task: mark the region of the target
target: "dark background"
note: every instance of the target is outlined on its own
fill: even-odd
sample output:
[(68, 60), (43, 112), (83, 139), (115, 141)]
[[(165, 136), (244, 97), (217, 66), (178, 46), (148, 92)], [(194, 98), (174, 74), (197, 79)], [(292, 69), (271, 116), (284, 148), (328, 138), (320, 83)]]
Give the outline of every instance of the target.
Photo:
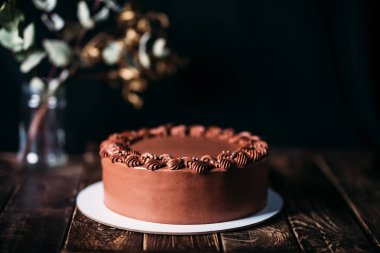
[[(156, 125), (167, 122), (211, 124), (251, 131), (260, 135), (273, 145), (313, 148), (380, 148), (379, 94), (379, 21), (380, 5), (378, 1), (328, 0), (266, 1), (153, 1), (138, 1), (141, 10), (157, 10), (166, 12), (172, 22), (168, 32), (171, 47), (189, 60), (188, 66), (176, 75), (153, 83), (145, 96), (146, 103), (143, 109), (137, 111), (121, 99), (120, 93), (104, 83), (75, 77), (67, 82), (67, 107), (66, 114), (67, 148), (69, 152), (82, 152), (89, 142), (98, 142), (111, 133), (125, 129)], [(22, 79), (18, 73), (18, 67), (6, 52), (1, 49), (0, 68), (1, 83), (0, 98), (0, 151), (16, 151), (18, 146), (18, 131), (20, 90)]]

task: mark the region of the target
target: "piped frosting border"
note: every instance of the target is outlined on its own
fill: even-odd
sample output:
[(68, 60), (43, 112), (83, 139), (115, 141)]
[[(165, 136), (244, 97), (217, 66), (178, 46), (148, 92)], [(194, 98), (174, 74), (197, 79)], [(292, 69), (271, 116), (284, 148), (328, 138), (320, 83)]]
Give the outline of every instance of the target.
[[(168, 124), (159, 126), (155, 128), (142, 128), (136, 131), (126, 131), (110, 135), (108, 139), (100, 144), (100, 157), (109, 159), (114, 163), (122, 163), (131, 168), (138, 167), (142, 167), (152, 171), (167, 167), (172, 170), (178, 170), (184, 168), (188, 168), (197, 173), (204, 173), (216, 168), (220, 168), (226, 171), (232, 169), (246, 167), (249, 163), (259, 161), (268, 155), (268, 146), (266, 142), (261, 140), (259, 136), (254, 135), (247, 131), (237, 133), (231, 128), (222, 129), (222, 128), (215, 126), (206, 127), (201, 125), (193, 125), (189, 126), (183, 125), (175, 125)], [(131, 145), (146, 138), (152, 138), (165, 137), (168, 136), (174, 136), (183, 137), (188, 136), (197, 137), (216, 138), (231, 143), (238, 144), (237, 150), (224, 150), (215, 157), (206, 154), (201, 157), (173, 157), (169, 154), (161, 154), (141, 153), (135, 150), (131, 149)]]

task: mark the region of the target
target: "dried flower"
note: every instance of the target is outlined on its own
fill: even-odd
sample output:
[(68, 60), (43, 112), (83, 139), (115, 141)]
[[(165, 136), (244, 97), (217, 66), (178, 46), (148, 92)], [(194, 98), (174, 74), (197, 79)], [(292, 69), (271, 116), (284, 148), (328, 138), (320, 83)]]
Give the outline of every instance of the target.
[(137, 77), (138, 77), (139, 73), (137, 70), (137, 69), (129, 67), (123, 67), (119, 69), (119, 75), (123, 80), (128, 81), (129, 81)]
[(128, 87), (130, 91), (141, 93), (145, 91), (147, 88), (147, 83), (144, 79), (138, 78), (140, 79), (135, 79), (129, 82)]
[(143, 99), (141, 97), (134, 93), (128, 93), (126, 96), (127, 100), (137, 109), (140, 109), (143, 105)]
[[(76, 8), (77, 20), (73, 21), (67, 20), (61, 16), (57, 4), (57, 0), (32, 0), (33, 4), (41, 13), (41, 20), (48, 30), (54, 32), (49, 38), (37, 38), (41, 41), (35, 42), (35, 28), (33, 23), (20, 25), (25, 19), (24, 14), (16, 8), (15, 0), (4, 1), (0, 6), (0, 44), (14, 53), (15, 57), (21, 62), (20, 70), (26, 74), (32, 70), (41, 71), (37, 66), (42, 62), (50, 62), (52, 70), (57, 68), (64, 73), (74, 73), (78, 67), (91, 67), (97, 64), (106, 64), (107, 71), (104, 75), (111, 85), (115, 87), (122, 87), (122, 96), (136, 108), (140, 108), (144, 104), (141, 95), (147, 88), (148, 80), (155, 79), (163, 75), (174, 72), (179, 59), (168, 50), (165, 30), (170, 24), (168, 17), (163, 13), (150, 12), (142, 14), (129, 3), (120, 8), (115, 0), (105, 0), (97, 1), (79, 0)], [(55, 91), (64, 80), (58, 73), (60, 71), (50, 71), (53, 75), (49, 76), (49, 80), (46, 84), (48, 89), (43, 89), (40, 80), (46, 80), (37, 76), (32, 79), (35, 90)], [(94, 29), (97, 24), (110, 18), (113, 13), (117, 13), (115, 20), (118, 28), (113, 32), (108, 31), (99, 33), (91, 38), (88, 31)], [(34, 47), (42, 44), (42, 48)]]

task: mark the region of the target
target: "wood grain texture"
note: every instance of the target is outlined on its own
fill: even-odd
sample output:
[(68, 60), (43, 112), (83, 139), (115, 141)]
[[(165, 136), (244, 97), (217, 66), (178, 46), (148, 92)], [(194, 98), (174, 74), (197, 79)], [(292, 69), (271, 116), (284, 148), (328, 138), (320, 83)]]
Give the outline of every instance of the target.
[(144, 234), (143, 251), (170, 252), (212, 252), (219, 251), (219, 242), (217, 234), (193, 235), (184, 235), (178, 236), (166, 235)]
[(10, 167), (9, 163), (0, 160), (0, 215), (3, 210), (11, 196), (13, 190), (17, 190), (15, 188), (15, 184), (11, 175), (10, 176), (9, 167)]
[(328, 180), (317, 167), (309, 155), (303, 152), (285, 153), (280, 153), (272, 154), (272, 163), (273, 175), (272, 182), (274, 186), (284, 197), (286, 209), (285, 210), (292, 230), (302, 251), (311, 252), (376, 252), (362, 231), (360, 227), (353, 216), (349, 207)]
[[(102, 225), (87, 218), (78, 211), (72, 215), (79, 183), (81, 188), (100, 179), (101, 173), (98, 161), (93, 159), (84, 169), (71, 167), (61, 171), (31, 172), (18, 172), (13, 169), (12, 159), (2, 159), (0, 153), (0, 252), (58, 252), (65, 241), (62, 252), (138, 252), (143, 250), (152, 251), (197, 251), (202, 252), (215, 251), (295, 252), (299, 251), (312, 252), (374, 252), (379, 249), (380, 187), (379, 165), (373, 162), (376, 157), (356, 153), (344, 155), (340, 152), (322, 157), (300, 152), (285, 150), (271, 153), (271, 170), (270, 176), (273, 187), (285, 198), (285, 209), (277, 216), (255, 227), (227, 233), (192, 236), (168, 236), (143, 234), (116, 229)], [(69, 232), (67, 232), (71, 217), (73, 217)], [(83, 169), (82, 177), (79, 176)]]
[[(76, 208), (71, 223), (69, 230), (62, 252), (101, 252), (105, 251), (116, 252), (138, 252), (142, 251), (143, 238), (143, 234), (129, 231), (122, 230), (103, 225), (86, 217)], [(89, 162), (85, 163), (84, 167), (84, 171), (81, 178), (80, 189), (82, 189), (90, 184), (94, 183), (101, 180), (101, 170), (99, 161), (95, 158), (89, 158)]]
[(71, 217), (78, 184), (79, 183), (80, 167), (70, 167), (63, 170), (38, 172), (31, 171), (23, 173), (23, 179), (18, 181), (16, 187), (19, 189), (9, 202), (0, 217), (0, 252), (57, 252), (62, 245), (63, 239)]
[(316, 162), (327, 177), (330, 179), (332, 183), (341, 194), (350, 207), (366, 234), (377, 250), (380, 250), (380, 172), (379, 168), (378, 157), (367, 153), (349, 152), (343, 153), (342, 152), (323, 156), (319, 156), (315, 158)]
[(223, 250), (227, 252), (245, 252), (249, 251), (258, 252), (297, 252), (298, 250), (296, 242), (287, 222), (286, 218), (282, 212), (279, 215), (259, 225), (249, 228), (243, 229), (239, 231), (229, 232), (225, 232), (220, 234)]
[(136, 252), (141, 251), (142, 247), (142, 234), (118, 229), (103, 225), (86, 217), (78, 210), (76, 210), (72, 222), (66, 243), (63, 252), (76, 252), (99, 251), (113, 251)]

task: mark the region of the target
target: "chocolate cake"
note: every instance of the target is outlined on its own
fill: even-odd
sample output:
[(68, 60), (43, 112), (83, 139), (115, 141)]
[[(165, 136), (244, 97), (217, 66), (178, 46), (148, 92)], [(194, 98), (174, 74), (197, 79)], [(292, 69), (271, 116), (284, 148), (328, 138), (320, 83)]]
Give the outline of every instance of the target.
[(131, 218), (158, 223), (171, 224), (204, 224), (228, 221), (246, 217), (260, 211), (266, 206), (268, 186), (265, 162), (268, 151), (267, 143), (257, 136), (247, 132), (236, 133), (232, 128), (222, 129), (218, 127), (206, 127), (199, 125), (186, 126), (182, 125), (174, 126), (166, 125), (150, 129), (146, 128), (114, 134), (101, 144), (100, 153), (103, 172), (104, 196), (104, 203), (112, 211)]

